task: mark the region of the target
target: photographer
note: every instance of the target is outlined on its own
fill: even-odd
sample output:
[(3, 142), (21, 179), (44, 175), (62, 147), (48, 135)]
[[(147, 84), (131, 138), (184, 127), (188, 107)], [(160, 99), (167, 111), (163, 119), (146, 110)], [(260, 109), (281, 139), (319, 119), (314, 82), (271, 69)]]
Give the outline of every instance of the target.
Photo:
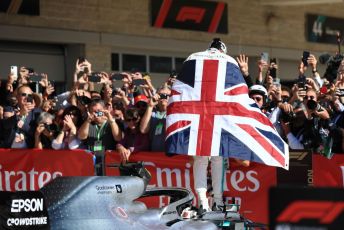
[(270, 100), (268, 107), (268, 111), (271, 111), (269, 115), (269, 119), (273, 124), (278, 132), (281, 136), (284, 136), (284, 133), (280, 123), (280, 119), (284, 122), (290, 122), (295, 116), (292, 105), (288, 103), (290, 98), (291, 98), (291, 91), (288, 87), (275, 84), (269, 88)]
[(167, 109), (168, 99), (170, 97), (171, 91), (168, 87), (163, 87), (159, 89), (157, 94), (149, 100), (148, 107), (145, 112), (141, 120), (140, 125), (140, 131), (144, 134), (149, 133), (150, 151), (165, 151), (164, 144), (165, 139), (166, 119), (166, 113)]
[(320, 146), (324, 145), (323, 132), (327, 130), (330, 116), (326, 109), (323, 108), (317, 101), (317, 95), (314, 89), (308, 89), (304, 97), (303, 102), (300, 107), (294, 108), (295, 118), (288, 122), (281, 122), (284, 132), (287, 137), (289, 145), (291, 149), (310, 149), (314, 151), (318, 151)]
[(115, 119), (113, 118), (108, 110), (105, 110), (105, 106), (103, 100), (92, 100), (88, 107), (88, 117), (83, 123), (78, 131), (78, 138), (83, 141), (84, 141), (90, 151), (102, 151), (110, 149), (112, 150), (115, 149), (116, 143), (121, 140), (122, 136), (122, 131), (119, 126)]
[(79, 108), (75, 106), (70, 106), (63, 110), (63, 112), (60, 127), (61, 130), (56, 137), (52, 142), (52, 148), (55, 149), (77, 149), (81, 143), (81, 142), (77, 137), (77, 132), (83, 122), (81, 112)]
[(34, 148), (41, 149), (51, 149), (52, 147), (52, 142), (59, 132), (58, 127), (54, 122), (54, 116), (51, 114), (46, 112), (42, 112), (38, 118), (37, 121), (37, 125), (38, 123), (35, 133), (35, 143)]

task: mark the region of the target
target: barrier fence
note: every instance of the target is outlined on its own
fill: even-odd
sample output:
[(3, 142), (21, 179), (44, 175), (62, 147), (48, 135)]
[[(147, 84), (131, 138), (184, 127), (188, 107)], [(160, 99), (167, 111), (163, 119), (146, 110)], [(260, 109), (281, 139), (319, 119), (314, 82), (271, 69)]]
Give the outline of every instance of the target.
[[(231, 164), (226, 173), (226, 179), (224, 189), (224, 197), (229, 204), (233, 197), (237, 203), (241, 205), (240, 212), (246, 217), (255, 221), (268, 223), (268, 192), (270, 187), (283, 184), (295, 184), (313, 186), (325, 186), (344, 187), (344, 155), (336, 154), (329, 160), (317, 154), (312, 154), (305, 152), (291, 152), (290, 159), (290, 171), (253, 163), (248, 167)], [(0, 191), (19, 191), (38, 190), (50, 181), (59, 176), (90, 176), (95, 175), (94, 167), (95, 159), (92, 153), (81, 150), (46, 150), (24, 149), (0, 149)], [(131, 161), (144, 161), (146, 167), (152, 175), (149, 186), (154, 187), (173, 186), (190, 188), (193, 192), (193, 185), (192, 158), (181, 155), (167, 158), (164, 153), (156, 152), (141, 152), (131, 156)], [(169, 202), (168, 197), (160, 196), (145, 200), (148, 207), (161, 207)], [(114, 151), (106, 151), (105, 156), (105, 165), (110, 165), (119, 162), (119, 155)], [(111, 167), (105, 167), (106, 176), (113, 176), (118, 175), (118, 171)]]

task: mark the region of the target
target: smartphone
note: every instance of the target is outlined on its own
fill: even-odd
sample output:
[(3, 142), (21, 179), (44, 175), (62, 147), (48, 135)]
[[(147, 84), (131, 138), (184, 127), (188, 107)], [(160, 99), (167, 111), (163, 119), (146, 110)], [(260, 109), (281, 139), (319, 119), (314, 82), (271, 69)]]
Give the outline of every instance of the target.
[(270, 69), (269, 73), (272, 78), (275, 79), (276, 79), (277, 75), (277, 69), (275, 68), (270, 68)]
[(304, 66), (308, 66), (308, 64), (307, 60), (310, 55), (310, 52), (308, 51), (303, 51), (302, 60), (302, 61), (304, 65)]
[(18, 76), (18, 67), (16, 66), (11, 66), (10, 69), (10, 73), (13, 77), (15, 82), (16, 80), (17, 82)]
[(42, 75), (42, 74), (35, 73), (31, 73), (30, 75), (29, 73), (29, 77), (30, 81), (34, 82), (38, 82), (41, 81), (43, 76)]
[(111, 77), (112, 80), (122, 80), (125, 76), (125, 75), (118, 73), (114, 73), (116, 74), (112, 74)]
[(133, 82), (134, 85), (137, 86), (145, 85), (146, 84), (146, 80), (144, 79), (134, 79)]
[(298, 88), (301, 89), (306, 89), (306, 77), (304, 76), (299, 76), (297, 84), (298, 84)]
[(266, 62), (267, 64), (269, 59), (269, 54), (266, 52), (262, 52), (261, 55), (261, 60)]
[(280, 82), (276, 81), (274, 81), (273, 84), (275, 87), (280, 88), (281, 86)]
[(97, 83), (101, 81), (101, 78), (98, 73), (94, 73), (88, 76), (88, 80), (91, 82)]
[(28, 96), (26, 99), (27, 102), (32, 103), (34, 101), (33, 96)]

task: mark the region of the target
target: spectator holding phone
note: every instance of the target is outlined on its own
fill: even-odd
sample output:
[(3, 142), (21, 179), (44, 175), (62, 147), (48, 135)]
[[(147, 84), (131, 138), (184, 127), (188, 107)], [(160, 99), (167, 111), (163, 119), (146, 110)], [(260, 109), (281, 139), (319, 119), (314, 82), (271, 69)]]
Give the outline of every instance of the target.
[(141, 133), (149, 133), (150, 151), (165, 151), (164, 144), (165, 138), (166, 120), (166, 116), (168, 100), (171, 90), (166, 86), (159, 89), (157, 94), (149, 100), (148, 106), (141, 120), (140, 125), (140, 129)]
[(3, 148), (34, 148), (34, 135), (37, 125), (36, 120), (41, 112), (41, 108), (35, 108), (35, 102), (33, 98), (33, 93), (31, 89), (28, 85), (22, 85), (16, 89), (15, 95), (18, 102), (18, 106), (19, 110), (16, 114), (8, 119), (2, 121), (1, 130), (0, 135), (2, 135), (3, 143)]
[(75, 106), (70, 106), (63, 110), (61, 125), (60, 123), (60, 126), (61, 132), (59, 132), (55, 139), (52, 142), (52, 148), (55, 149), (77, 149), (81, 143), (77, 136), (77, 132), (83, 122), (81, 112), (79, 108)]

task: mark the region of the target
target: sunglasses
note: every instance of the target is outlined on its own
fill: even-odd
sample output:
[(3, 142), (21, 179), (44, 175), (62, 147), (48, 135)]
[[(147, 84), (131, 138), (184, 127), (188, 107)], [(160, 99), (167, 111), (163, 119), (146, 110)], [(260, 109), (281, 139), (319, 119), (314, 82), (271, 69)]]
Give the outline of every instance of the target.
[(21, 96), (24, 97), (32, 97), (33, 95), (34, 94), (21, 93)]
[(316, 98), (313, 96), (305, 96), (304, 99), (307, 100), (314, 100)]
[(161, 93), (160, 95), (159, 93), (160, 99), (168, 99), (169, 95), (167, 94), (165, 94)]
[(263, 98), (261, 97), (252, 97), (252, 99), (258, 102), (262, 101)]

